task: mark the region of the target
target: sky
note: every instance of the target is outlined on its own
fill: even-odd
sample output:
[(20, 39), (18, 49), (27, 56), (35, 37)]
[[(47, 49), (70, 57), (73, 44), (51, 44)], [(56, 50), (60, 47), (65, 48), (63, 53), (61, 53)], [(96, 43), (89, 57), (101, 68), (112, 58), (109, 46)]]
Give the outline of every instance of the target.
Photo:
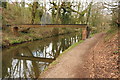
[[(16, 1), (19, 2), (25, 1), (26, 3), (30, 3), (34, 1), (38, 1), (42, 3), (52, 1), (58, 1), (56, 2), (61, 1), (63, 1), (74, 2), (72, 1), (77, 2), (81, 1), (83, 4), (87, 2), (88, 4), (93, 1), (94, 3), (99, 2), (108, 2), (112, 3), (110, 2), (115, 1), (117, 0), (1, 0), (3, 1), (16, 2)], [(50, 7), (50, 5), (48, 4), (46, 4), (46, 8), (49, 9)], [(28, 7), (28, 5), (24, 5), (27, 7)], [(43, 5), (44, 5), (44, 4), (43, 3)]]
[[(66, 1), (71, 2), (69, 1), (74, 1), (79, 2), (77, 1), (87, 2), (85, 1), (90, 2), (92, 1), (97, 2), (104, 2), (102, 1), (110, 2), (115, 0), (53, 0), (55, 1), (59, 2), (57, 1)], [(17, 2), (15, 1), (19, 2), (23, 1), (27, 2), (40, 1), (47, 1), (45, 2), (50, 1), (48, 0), (2, 0), (4, 3), (4, 1), (8, 1)], [(51, 2), (52, 0), (50, 0)]]
[[(81, 1), (83, 3), (87, 2), (88, 3), (93, 2), (91, 1), (96, 2), (111, 2), (116, 0), (3, 0), (1, 1), (5, 1), (9, 2), (7, 1), (12, 2), (17, 2), (15, 1), (20, 2), (25, 1), (26, 3), (30, 3), (34, 1), (40, 1), (41, 3), (44, 2), (55, 1), (59, 2), (57, 1), (64, 1), (73, 2), (71, 1), (77, 2)], [(46, 7), (49, 7), (49, 5), (46, 5)], [(27, 5), (26, 6), (27, 8)]]

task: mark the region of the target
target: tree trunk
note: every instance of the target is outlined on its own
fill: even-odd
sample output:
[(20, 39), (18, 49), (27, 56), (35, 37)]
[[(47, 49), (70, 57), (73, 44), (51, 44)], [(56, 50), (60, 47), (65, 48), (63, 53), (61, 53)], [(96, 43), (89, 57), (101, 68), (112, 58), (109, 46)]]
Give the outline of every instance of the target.
[(86, 24), (88, 24), (90, 15), (91, 13), (92, 2), (91, 1), (89, 8), (87, 17)]
[(34, 24), (35, 15), (37, 11), (38, 6), (38, 2), (33, 2), (32, 11), (32, 17), (31, 24)]

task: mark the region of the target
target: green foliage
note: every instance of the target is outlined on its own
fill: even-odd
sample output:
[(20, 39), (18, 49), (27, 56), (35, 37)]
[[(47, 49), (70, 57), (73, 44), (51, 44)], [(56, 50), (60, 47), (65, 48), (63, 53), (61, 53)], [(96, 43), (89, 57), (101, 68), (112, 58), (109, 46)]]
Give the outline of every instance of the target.
[(114, 37), (116, 33), (117, 35), (118, 29), (119, 28), (113, 27), (115, 28), (112, 27), (111, 29), (107, 31), (107, 36), (105, 37), (105, 41), (107, 41), (113, 37), (113, 35)]
[(19, 40), (12, 40), (10, 43), (12, 44), (21, 43), (21, 41)]
[(3, 19), (3, 24), (20, 24), (27, 20), (27, 18), (25, 19), (23, 15), (25, 13), (26, 15), (25, 11), (27, 11), (25, 9), (20, 7), (20, 6), (9, 4), (8, 3), (8, 8), (3, 10), (3, 15), (2, 13)]
[(115, 51), (112, 53), (116, 53), (114, 54), (119, 53), (119, 51)]
[(7, 2), (2, 2), (2, 6), (3, 8), (7, 8)]
[[(50, 0), (50, 2), (43, 3), (47, 5), (49, 4), (49, 9), (50, 7), (49, 11), (46, 6), (41, 3), (41, 1), (30, 3), (24, 3), (24, 2), (19, 4), (17, 3), (7, 3), (7, 8), (3, 9), (3, 17), (2, 15), (3, 20), (3, 24), (40, 24), (42, 23), (41, 19), (44, 15), (45, 14), (49, 13), (49, 16), (51, 21), (47, 20), (51, 23), (52, 22), (54, 24), (85, 24), (87, 23), (92, 29), (92, 27), (97, 28), (93, 31), (96, 32), (100, 32), (105, 30), (103, 29), (108, 29), (110, 18), (110, 16), (104, 14), (103, 11), (105, 9), (102, 2), (96, 2), (98, 3), (91, 2), (89, 3), (87, 2), (84, 4), (80, 1), (76, 3), (74, 2), (61, 2), (59, 3), (53, 0), (53, 1)], [(117, 26), (115, 22), (117, 18), (116, 19), (117, 12), (116, 14), (116, 9), (111, 11), (113, 11), (112, 16), (113, 14), (113, 16), (112, 20), (115, 26)], [(25, 7), (26, 4), (29, 7)], [(69, 28), (68, 31), (69, 33)], [(53, 32), (55, 32), (54, 30)]]
[(86, 13), (87, 13), (87, 11), (90, 5), (87, 5), (89, 6), (85, 9), (81, 11), (80, 10), (80, 5), (81, 7), (80, 3), (81, 4), (79, 1), (78, 5), (75, 6), (78, 8), (78, 12), (77, 10), (72, 8), (73, 7), (74, 7), (73, 3), (67, 2), (62, 2), (60, 5), (60, 2), (58, 6), (57, 3), (53, 2), (51, 2), (51, 5), (53, 5), (49, 10), (53, 11), (52, 12), (52, 19), (53, 23), (66, 24), (77, 24), (81, 23), (85, 24), (86, 22), (84, 18)]
[(2, 15), (0, 13), (0, 22), (2, 19)]
[[(101, 7), (100, 3), (93, 4), (92, 2), (87, 5), (85, 6), (87, 7), (83, 7), (83, 5), (80, 0), (78, 3), (65, 2), (57, 3), (54, 1), (52, 2), (50, 2), (50, 9), (48, 11), (52, 14), (50, 14), (52, 18), (52, 23), (55, 24), (82, 24), (89, 23), (91, 27), (92, 26), (96, 26), (101, 25), (102, 21), (101, 23), (102, 18), (101, 9), (98, 8)], [(21, 5), (16, 3), (16, 4), (7, 3), (8, 8), (3, 10), (3, 24), (39, 24), (41, 23), (41, 19), (44, 13), (45, 15), (46, 13), (46, 7), (39, 2), (27, 3), (23, 3), (25, 2), (21, 3)], [(28, 7), (25, 7), (25, 5), (28, 5)], [(93, 5), (94, 7), (94, 8), (92, 7)]]
[(119, 29), (117, 28), (111, 28), (111, 29), (107, 31), (107, 34), (111, 34), (117, 31)]
[[(105, 3), (105, 5), (109, 6), (107, 7), (109, 10), (111, 14), (110, 24), (109, 22), (111, 28), (111, 32), (113, 28), (114, 31), (117, 27), (118, 29), (118, 24), (120, 24), (120, 17), (119, 19), (120, 13), (120, 5), (117, 4), (120, 4), (120, 1), (118, 0), (112, 0), (111, 4), (109, 1), (109, 3)], [(109, 30), (109, 32), (110, 32), (110, 31)]]
[[(15, 4), (7, 3), (8, 8), (4, 9), (3, 10), (3, 16), (2, 14), (3, 18), (3, 24), (29, 24), (33, 23), (32, 21), (31, 23), (32, 19), (34, 21), (34, 23), (38, 23), (39, 25), (40, 21), (41, 16), (42, 18), (43, 12), (43, 11), (40, 6), (38, 6), (34, 9), (31, 8), (35, 8), (30, 4), (27, 5), (30, 7), (25, 7), (18, 5), (20, 4)], [(37, 7), (41, 8), (38, 10)]]
[[(111, 26), (116, 27), (118, 26), (119, 17), (120, 11), (119, 12), (120, 8), (120, 4), (118, 7), (118, 5), (114, 5), (114, 3), (117, 3), (115, 2), (112, 4), (108, 6), (112, 7), (111, 12), (112, 10), (112, 17)], [(120, 3), (120, 2), (119, 1), (119, 3)], [(119, 22), (119, 24), (120, 24), (120, 23)]]
[(91, 28), (94, 28), (94, 30), (92, 31), (96, 32), (100, 32), (109, 30), (110, 19), (110, 15), (107, 15), (103, 13), (104, 9), (105, 9), (102, 2), (98, 2), (96, 3), (92, 3), (92, 5), (89, 17), (88, 23)]

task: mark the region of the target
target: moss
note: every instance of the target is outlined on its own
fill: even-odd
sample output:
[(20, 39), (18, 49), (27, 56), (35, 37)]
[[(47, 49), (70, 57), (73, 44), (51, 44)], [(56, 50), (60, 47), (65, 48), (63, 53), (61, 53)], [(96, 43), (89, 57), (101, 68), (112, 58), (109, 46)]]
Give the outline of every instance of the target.
[(21, 43), (22, 41), (17, 40), (13, 40), (9, 43), (12, 44)]

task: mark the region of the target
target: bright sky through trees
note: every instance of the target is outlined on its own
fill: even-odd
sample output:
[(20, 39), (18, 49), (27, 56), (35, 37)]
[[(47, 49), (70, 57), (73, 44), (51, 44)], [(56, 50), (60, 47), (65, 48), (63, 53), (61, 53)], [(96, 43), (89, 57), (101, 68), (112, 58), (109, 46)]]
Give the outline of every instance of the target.
[(12, 2), (10, 1), (15, 2), (20, 2), (24, 1), (27, 2), (40, 1), (58, 1), (56, 2), (61, 1), (65, 1), (72, 2), (70, 1), (80, 2), (78, 1), (85, 2), (92, 2), (90, 1), (97, 2), (111, 2), (116, 0), (2, 0), (4, 2), (5, 1), (9, 2), (7, 1)]

